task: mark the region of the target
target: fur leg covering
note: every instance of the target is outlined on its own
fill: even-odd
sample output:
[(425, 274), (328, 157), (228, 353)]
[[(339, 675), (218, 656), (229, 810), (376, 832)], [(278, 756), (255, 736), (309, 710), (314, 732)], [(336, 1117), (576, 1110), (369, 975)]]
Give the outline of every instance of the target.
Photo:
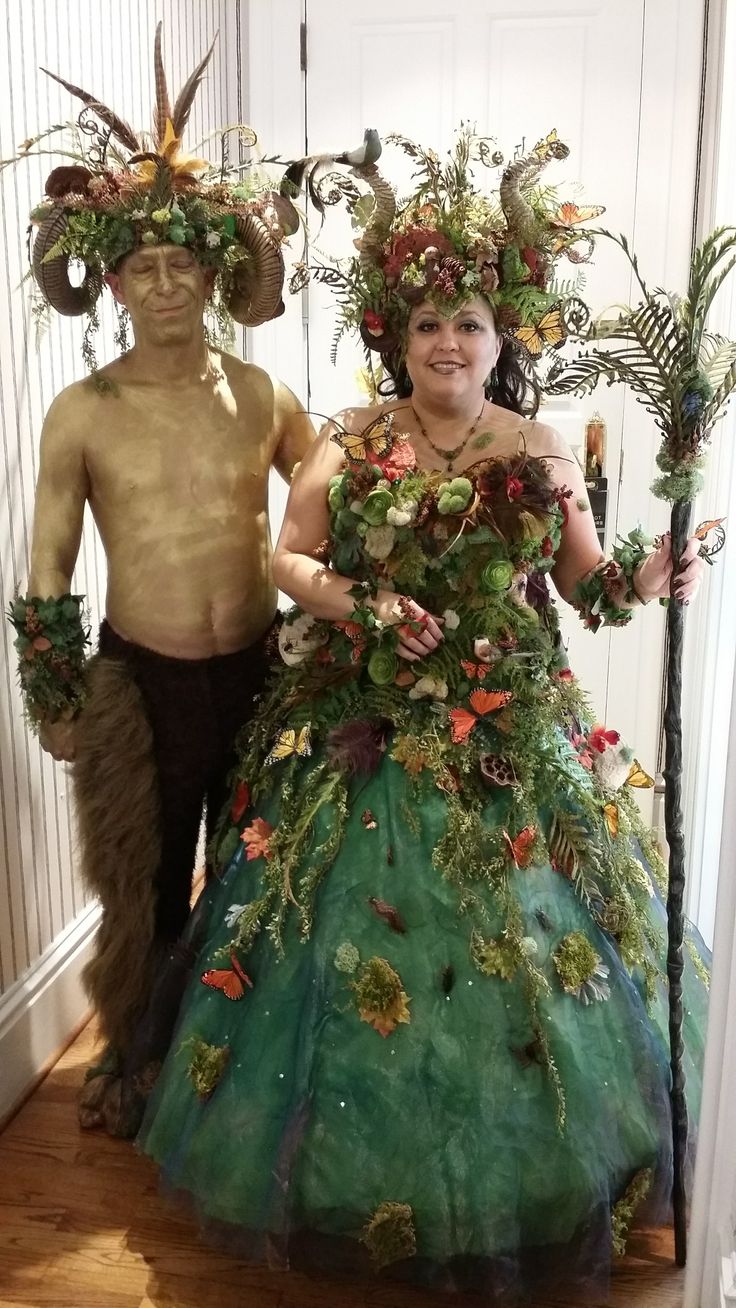
[(158, 780), (152, 750), (152, 736), (142, 697), (125, 662), (95, 655), (88, 665), (88, 698), (78, 723), (74, 783), (84, 882), (102, 902), (102, 918), (97, 937), (95, 956), (85, 969), (84, 981), (99, 1018), (102, 1033), (114, 1049), (124, 1056), (146, 1006), (155, 977), (154, 928), (157, 878), (161, 844)]

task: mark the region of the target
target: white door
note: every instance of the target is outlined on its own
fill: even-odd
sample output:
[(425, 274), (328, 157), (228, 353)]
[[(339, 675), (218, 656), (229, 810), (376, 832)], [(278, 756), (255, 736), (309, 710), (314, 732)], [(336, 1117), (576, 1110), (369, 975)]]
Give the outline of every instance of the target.
[[(686, 276), (695, 168), (703, 0), (526, 0), (522, 7), (504, 0), (375, 0), (305, 0), (305, 136), (309, 152), (336, 152), (359, 144), (365, 127), (376, 127), (384, 138), (392, 129), (441, 150), (451, 144), (453, 129), (463, 121), (494, 137), (507, 157), (522, 140), (529, 146), (554, 127), (571, 148), (570, 158), (545, 172), (551, 182), (565, 182), (571, 197), (606, 204), (605, 224), (632, 237), (653, 284), (679, 285)], [(592, 697), (598, 716), (634, 743), (642, 763), (652, 771), (657, 762), (663, 634), (662, 612), (652, 605), (623, 631), (587, 633), (571, 611), (561, 613), (573, 666)], [(550, 403), (542, 415), (579, 449), (586, 420), (597, 407), (607, 422), (609, 496), (606, 549), (611, 550), (617, 528), (626, 532), (639, 523), (652, 533), (664, 526), (667, 510), (649, 495), (658, 437), (646, 415), (639, 413), (620, 389), (604, 389), (589, 400)], [(312, 411), (328, 415), (361, 398), (356, 376), (366, 361), (359, 346), (344, 337), (334, 367), (330, 361), (336, 311), (329, 292), (316, 285), (310, 289), (308, 309), (309, 401)], [(622, 256), (613, 245), (601, 241), (583, 293), (596, 310), (632, 298), (631, 277)], [(350, 253), (350, 228), (331, 214), (316, 244), (334, 251), (338, 239)], [(394, 149), (385, 151), (385, 170), (390, 179), (408, 178), (405, 159)], [(294, 21), (298, 0), (280, 0), (280, 22)], [(277, 88), (285, 75), (276, 58), (267, 71)], [(254, 13), (274, 12), (268, 0), (253, 0)], [(618, 488), (623, 446), (626, 455), (623, 489)]]

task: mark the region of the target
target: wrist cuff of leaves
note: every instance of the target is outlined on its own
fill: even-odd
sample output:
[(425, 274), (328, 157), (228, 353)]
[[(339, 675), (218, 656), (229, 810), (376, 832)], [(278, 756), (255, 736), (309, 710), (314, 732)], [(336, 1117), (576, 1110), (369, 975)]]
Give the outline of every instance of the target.
[(595, 632), (601, 625), (616, 626), (626, 625), (633, 616), (632, 606), (640, 606), (648, 602), (639, 595), (635, 583), (635, 572), (647, 556), (647, 541), (637, 532), (614, 546), (611, 559), (603, 561), (590, 573), (578, 583), (573, 594), (572, 603), (581, 615), (586, 626)]
[(46, 722), (71, 719), (82, 708), (85, 697), (85, 650), (89, 642), (89, 628), (84, 626), (82, 605), (84, 597), (67, 594), (57, 598), (19, 597), (14, 600), (8, 612), (9, 619), (16, 632), (15, 646), (19, 656), (19, 678), (28, 719), (35, 728)]

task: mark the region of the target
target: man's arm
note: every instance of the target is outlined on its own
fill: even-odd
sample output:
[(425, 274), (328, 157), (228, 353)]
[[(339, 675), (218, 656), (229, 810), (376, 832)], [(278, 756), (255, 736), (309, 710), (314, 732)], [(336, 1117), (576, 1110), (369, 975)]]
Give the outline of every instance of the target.
[(283, 383), (276, 382), (274, 404), (274, 429), (277, 442), (273, 458), (273, 464), (285, 481), (290, 483), (295, 468), (305, 455), (315, 439), (316, 435), (312, 422), (301, 404), (291, 391)]
[[(40, 467), (35, 499), (29, 596), (40, 599), (57, 598), (69, 592), (81, 538), (85, 505), (89, 494), (89, 481), (84, 454), (84, 397), (76, 384), (62, 393), (51, 406), (42, 429), (40, 453)], [(55, 721), (44, 720), (42, 712), (35, 712), (39, 736), (43, 748), (59, 761), (74, 761), (74, 722), (62, 717)]]
[(57, 597), (69, 591), (81, 539), (85, 504), (89, 494), (89, 481), (84, 454), (84, 399), (75, 385), (64, 392), (53, 402), (42, 428), (40, 452), (40, 467), (35, 499), (29, 593), (40, 598)]

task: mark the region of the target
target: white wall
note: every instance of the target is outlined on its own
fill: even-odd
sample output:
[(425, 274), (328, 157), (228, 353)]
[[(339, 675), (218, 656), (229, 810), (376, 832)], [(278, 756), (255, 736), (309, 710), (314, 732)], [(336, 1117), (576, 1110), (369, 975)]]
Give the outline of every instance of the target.
[[(0, 1064), (0, 1117), (67, 1034), (86, 1008), (78, 979), (97, 913), (75, 875), (74, 836), (66, 771), (47, 757), (25, 727), (16, 681), (12, 628), (0, 622)], [(219, 37), (208, 76), (196, 100), (186, 137), (191, 148), (214, 127), (242, 119), (243, 91), (239, 41), (241, 6), (236, 0), (6, 0), (0, 32), (0, 159), (10, 158), (23, 139), (54, 123), (75, 119), (82, 105), (38, 70), (40, 64), (98, 96), (139, 129), (149, 129), (153, 102), (153, 38), (158, 18), (164, 20), (164, 59), (173, 96), (219, 31)], [(44, 412), (59, 389), (84, 375), (80, 322), (56, 318), (39, 341), (31, 317), (25, 243), (28, 211), (42, 196), (44, 179), (59, 160), (48, 157), (0, 172), (0, 220), (4, 234), (0, 270), (0, 604), (5, 611), (16, 589), (26, 590), (39, 436)], [(95, 629), (104, 604), (105, 566), (93, 526), (87, 522), (73, 588), (86, 596)], [(106, 317), (98, 348), (100, 361), (113, 354), (111, 315)]]
[[(690, 665), (699, 667), (700, 677), (691, 681), (686, 701), (691, 784), (685, 797), (692, 815), (689, 863), (695, 874), (691, 888), (691, 904), (714, 934), (714, 955), (704, 1082), (685, 1291), (685, 1308), (725, 1308), (736, 1303), (736, 877), (736, 807), (736, 613), (732, 599), (736, 544), (732, 530), (736, 508), (736, 418), (732, 410), (715, 431), (705, 490), (699, 507), (703, 516), (728, 514), (730, 530), (725, 552), (720, 556), (707, 600), (696, 614), (688, 634)], [(736, 0), (712, 0), (710, 16), (709, 54), (704, 115), (704, 143), (700, 214), (700, 236), (718, 224), (736, 221), (736, 177), (732, 166), (736, 144)], [(716, 304), (713, 325), (733, 339), (736, 335), (736, 286), (733, 278)]]

